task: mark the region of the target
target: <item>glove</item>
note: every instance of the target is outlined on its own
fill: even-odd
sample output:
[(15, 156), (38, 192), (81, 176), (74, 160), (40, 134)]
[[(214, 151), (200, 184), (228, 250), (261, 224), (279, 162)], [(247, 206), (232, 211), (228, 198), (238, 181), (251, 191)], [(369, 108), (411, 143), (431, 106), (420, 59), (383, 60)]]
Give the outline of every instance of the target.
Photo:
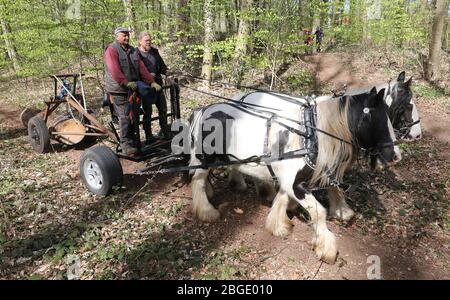
[(155, 82), (154, 81), (151, 85), (151, 88), (154, 88), (156, 92), (158, 92), (162, 90), (162, 87), (158, 84)]
[(137, 83), (135, 82), (128, 82), (126, 86), (128, 86), (126, 87), (133, 91), (136, 91), (137, 89)]

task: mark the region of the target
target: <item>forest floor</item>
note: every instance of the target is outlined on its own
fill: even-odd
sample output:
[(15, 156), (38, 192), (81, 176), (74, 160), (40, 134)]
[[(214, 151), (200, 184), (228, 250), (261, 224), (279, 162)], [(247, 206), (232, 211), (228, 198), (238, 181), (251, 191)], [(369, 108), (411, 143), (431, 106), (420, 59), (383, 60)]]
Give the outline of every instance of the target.
[[(87, 192), (79, 176), (78, 161), (83, 149), (68, 147), (55, 147), (51, 153), (40, 155), (33, 152), (27, 141), (27, 132), (19, 121), (20, 106), (35, 105), (31, 97), (17, 106), (12, 104), (16, 94), (0, 100), (0, 279), (66, 279), (69, 270), (73, 270), (73, 258), (80, 263), (80, 279), (367, 279), (367, 271), (371, 264), (367, 257), (375, 255), (380, 258), (382, 279), (450, 279), (449, 160), (449, 100), (419, 82), (415, 91), (415, 100), (419, 108), (424, 135), (420, 141), (402, 144), (403, 160), (396, 166), (382, 173), (370, 173), (365, 169), (350, 174), (345, 180), (357, 184), (357, 188), (346, 194), (350, 205), (358, 214), (349, 224), (330, 219), (327, 226), (336, 235), (339, 248), (339, 256), (335, 265), (320, 263), (311, 248), (312, 229), (308, 224), (308, 217), (300, 212), (291, 218), (294, 225), (292, 234), (284, 238), (273, 237), (263, 227), (271, 204), (258, 199), (250, 180), (248, 191), (242, 193), (231, 191), (220, 173), (214, 184), (215, 195), (212, 201), (221, 212), (221, 219), (213, 224), (202, 223), (193, 218), (191, 210), (190, 188), (179, 175), (166, 175), (150, 178), (132, 174), (144, 164), (123, 162), (125, 174), (124, 184), (108, 197), (96, 197)], [(325, 53), (306, 57), (297, 64), (313, 69), (317, 84), (324, 90), (345, 83), (351, 86), (358, 86), (388, 79), (393, 73), (343, 53)], [(183, 106), (190, 107), (198, 104), (189, 93), (182, 100)], [(316, 196), (327, 207), (327, 199), (320, 193)], [(0, 86), (1, 91), (8, 90), (9, 86)], [(220, 91), (224, 94), (236, 91)]]

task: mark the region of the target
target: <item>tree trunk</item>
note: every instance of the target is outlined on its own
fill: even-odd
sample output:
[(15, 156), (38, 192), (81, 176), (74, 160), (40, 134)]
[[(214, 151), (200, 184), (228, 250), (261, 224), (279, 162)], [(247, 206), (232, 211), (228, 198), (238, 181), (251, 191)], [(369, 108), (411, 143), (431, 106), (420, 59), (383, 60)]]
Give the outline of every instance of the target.
[(448, 11), (448, 0), (436, 0), (436, 5), (431, 34), (430, 35), (429, 54), (427, 67), (425, 71), (425, 76), (428, 81), (433, 81), (439, 78), (439, 69), (440, 65), (442, 41), (444, 24), (447, 17)]
[(212, 71), (213, 55), (211, 47), (211, 43), (213, 42), (214, 38), (213, 20), (212, 5), (213, 0), (205, 0), (204, 5), (204, 35), (205, 33), (204, 42), (204, 49), (202, 69), (202, 76), (205, 80), (205, 86), (210, 87), (212, 76)]
[(298, 8), (298, 32), (300, 36), (302, 34), (304, 21), (305, 15), (305, 5), (306, 5), (304, 0), (299, 0), (297, 10)]
[(145, 27), (148, 32), (150, 29), (150, 25), (149, 21), (150, 17), (149, 16), (149, 0), (145, 0), (146, 17), (146, 25)]
[(0, 17), (0, 21), (3, 34), (5, 42), (5, 44), (8, 56), (11, 60), (14, 72), (18, 72), (20, 67), (17, 58), (17, 53), (15, 48), (10, 39), (11, 32), (10, 28), (8, 24), (4, 19)]
[(184, 42), (186, 41), (186, 37), (189, 31), (189, 13), (188, 0), (179, 0), (178, 5), (179, 3), (178, 12), (179, 26), (178, 30), (180, 31), (179, 38), (180, 41)]
[(136, 28), (135, 9), (134, 5), (133, 0), (123, 0), (126, 12), (126, 19), (128, 24), (131, 31), (130, 36), (130, 40), (134, 40), (136, 36)]
[(443, 31), (443, 40), (442, 49), (446, 51), (450, 50), (449, 49), (449, 37), (448, 26), (449, 24), (448, 19), (446, 19)]
[(251, 8), (253, 4), (253, 0), (242, 0), (241, 5), (241, 13), (236, 44), (235, 49), (233, 60), (234, 79), (237, 84), (241, 83), (243, 72), (242, 66), (243, 66), (244, 59), (247, 53), (249, 35), (250, 33), (250, 22), (247, 15), (246, 15)]
[(158, 17), (162, 19), (161, 24), (161, 31), (165, 32), (169, 34), (169, 36), (173, 34), (173, 28), (170, 21), (171, 19), (171, 14), (170, 3), (165, 1), (160, 1), (161, 5), (161, 15)]

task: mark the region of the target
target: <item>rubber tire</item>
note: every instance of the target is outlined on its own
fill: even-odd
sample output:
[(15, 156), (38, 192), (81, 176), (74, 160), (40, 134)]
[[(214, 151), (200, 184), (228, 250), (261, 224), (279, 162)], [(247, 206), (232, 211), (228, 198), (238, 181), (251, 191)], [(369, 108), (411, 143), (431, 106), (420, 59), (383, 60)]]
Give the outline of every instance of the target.
[[(29, 120), (28, 125), (28, 139), (31, 145), (36, 152), (40, 153), (44, 153), (48, 151), (50, 147), (50, 136), (48, 128), (45, 121), (39, 116), (34, 116)], [(35, 128), (38, 140), (35, 140), (33, 137), (34, 133), (32, 132)]]
[[(123, 170), (119, 159), (115, 153), (109, 148), (105, 146), (99, 145), (88, 149), (83, 152), (80, 158), (80, 174), (83, 181), (88, 190), (94, 194), (104, 196), (106, 196), (110, 194), (113, 186), (120, 185), (123, 179)], [(100, 188), (96, 188), (88, 184), (86, 176), (83, 166), (87, 160), (92, 160), (99, 166), (101, 174), (102, 174), (103, 182)]]

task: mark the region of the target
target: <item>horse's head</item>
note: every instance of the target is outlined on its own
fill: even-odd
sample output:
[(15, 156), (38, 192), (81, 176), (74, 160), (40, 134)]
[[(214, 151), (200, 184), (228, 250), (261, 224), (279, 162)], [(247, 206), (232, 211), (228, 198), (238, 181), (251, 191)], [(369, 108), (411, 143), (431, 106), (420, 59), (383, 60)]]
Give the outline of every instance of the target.
[(407, 81), (405, 83), (405, 72), (401, 72), (398, 77), (397, 80), (392, 82), (392, 86), (390, 85), (389, 95), (391, 99), (387, 103), (389, 107), (389, 117), (395, 130), (399, 131), (399, 136), (406, 139), (420, 139), (422, 134), (417, 108), (412, 99), (413, 96), (411, 88), (412, 82), (412, 77)]
[(378, 93), (375, 87), (368, 93), (351, 96), (348, 111), (349, 126), (353, 136), (353, 138), (360, 147), (370, 151), (371, 155), (378, 158), (387, 165), (392, 165), (398, 163), (401, 159), (401, 154), (399, 148), (394, 144), (396, 140), (393, 128), (388, 116), (384, 102), (384, 97), (385, 89), (381, 89)]

